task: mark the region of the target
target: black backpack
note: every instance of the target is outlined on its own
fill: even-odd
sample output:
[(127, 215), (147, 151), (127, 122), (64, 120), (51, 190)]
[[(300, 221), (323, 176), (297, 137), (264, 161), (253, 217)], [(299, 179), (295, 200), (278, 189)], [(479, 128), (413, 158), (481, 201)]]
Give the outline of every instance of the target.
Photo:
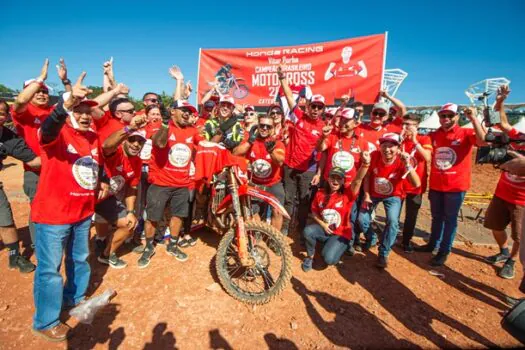
[(521, 343), (525, 344), (525, 298), (515, 304), (511, 309), (507, 311), (503, 318), (501, 323), (503, 328), (515, 338), (521, 342)]

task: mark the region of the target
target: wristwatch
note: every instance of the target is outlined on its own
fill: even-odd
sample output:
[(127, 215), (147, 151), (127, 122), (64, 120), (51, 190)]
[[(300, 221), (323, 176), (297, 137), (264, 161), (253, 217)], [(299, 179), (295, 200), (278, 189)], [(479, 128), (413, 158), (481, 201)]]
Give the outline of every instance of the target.
[(69, 79), (66, 79), (62, 80), (63, 85), (71, 85), (71, 81)]

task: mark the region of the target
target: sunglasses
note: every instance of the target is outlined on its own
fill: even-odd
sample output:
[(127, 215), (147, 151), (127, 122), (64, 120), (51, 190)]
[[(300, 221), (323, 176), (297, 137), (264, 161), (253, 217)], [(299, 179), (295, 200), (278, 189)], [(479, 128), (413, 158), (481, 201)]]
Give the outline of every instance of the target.
[(254, 112), (248, 112), (247, 115), (250, 116), (254, 116), (257, 114)]
[(405, 126), (416, 126), (416, 125), (415, 123), (403, 122), (402, 125)]
[(259, 128), (265, 130), (270, 130), (274, 128), (274, 126), (273, 125), (263, 124), (259, 124)]
[(311, 104), (310, 107), (312, 110), (322, 110), (324, 107), (324, 105), (316, 104)]
[(455, 114), (440, 114), (439, 117), (442, 118), (446, 118), (451, 119), (455, 117)]
[(380, 112), (374, 111), (371, 113), (375, 116), (379, 116), (382, 117), (386, 116), (386, 113), (384, 112)]
[(145, 99), (145, 101), (150, 101), (154, 103), (157, 103), (158, 101), (158, 99), (154, 98), (147, 98), (149, 99)]
[(355, 112), (359, 114), (365, 113), (364, 112), (364, 110), (360, 109), (356, 109)]
[(139, 136), (133, 136), (128, 138), (128, 142), (132, 143), (139, 142), (141, 144), (146, 142), (147, 141), (143, 138)]
[(42, 93), (48, 95), (49, 93), (49, 91), (45, 89), (41, 89), (36, 92), (38, 93)]
[(126, 110), (117, 110), (116, 112), (128, 113), (129, 114), (135, 113), (135, 110), (133, 109), (130, 109)]
[(272, 110), (274, 111), (270, 111), (269, 115), (271, 116), (274, 115), (281, 115), (282, 113), (282, 111), (276, 110)]

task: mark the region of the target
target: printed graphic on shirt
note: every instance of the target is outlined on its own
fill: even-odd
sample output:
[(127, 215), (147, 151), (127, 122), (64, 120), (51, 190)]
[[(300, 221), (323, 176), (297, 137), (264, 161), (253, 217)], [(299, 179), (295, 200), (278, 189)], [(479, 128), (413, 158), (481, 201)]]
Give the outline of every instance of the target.
[(341, 223), (341, 217), (339, 213), (334, 209), (324, 209), (321, 214), (322, 217), (324, 222), (325, 222), (329, 225), (334, 225), (337, 229)]
[(168, 158), (170, 163), (174, 166), (180, 168), (187, 166), (191, 158), (192, 153), (190, 148), (185, 144), (179, 144), (172, 145), (172, 148), (170, 149)]
[(379, 194), (388, 196), (388, 195), (392, 194), (393, 190), (393, 186), (391, 182), (387, 179), (385, 178), (379, 177), (374, 179), (374, 191)]
[(98, 175), (99, 167), (97, 162), (90, 156), (85, 156), (76, 160), (73, 165), (72, 170), (74, 178), (79, 185), (83, 188), (87, 190), (93, 190), (97, 187)]
[(140, 158), (143, 160), (148, 160), (151, 158), (152, 146), (152, 141), (151, 139), (147, 139), (140, 153)]
[(266, 178), (271, 174), (272, 170), (271, 164), (267, 161), (264, 159), (256, 159), (252, 164), (252, 168), (253, 174), (257, 177), (262, 179)]
[(121, 175), (116, 175), (110, 179), (110, 184), (109, 182), (110, 188), (110, 194), (113, 195), (118, 194), (122, 189), (124, 187), (125, 181), (124, 177)]
[(371, 142), (368, 142), (369, 152), (371, 153), (377, 150), (377, 148), (375, 144)]
[(525, 182), (525, 176), (519, 176), (511, 174), (507, 172), (504, 172), (504, 175), (509, 182), (516, 183), (521, 183)]
[(455, 163), (457, 159), (457, 157), (456, 153), (452, 148), (446, 147), (440, 147), (436, 149), (435, 154), (435, 165), (437, 169), (442, 170), (447, 170), (451, 168)]
[(355, 162), (354, 156), (349, 152), (345, 151), (338, 151), (333, 155), (332, 160), (332, 167), (338, 167), (342, 168), (346, 172), (352, 169), (353, 169)]

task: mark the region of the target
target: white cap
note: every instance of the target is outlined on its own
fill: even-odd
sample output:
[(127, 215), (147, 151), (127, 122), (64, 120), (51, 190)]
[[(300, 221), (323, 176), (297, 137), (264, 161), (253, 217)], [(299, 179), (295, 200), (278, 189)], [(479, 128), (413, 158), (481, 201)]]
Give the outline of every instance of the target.
[(438, 114), (440, 114), (444, 112), (451, 112), (455, 114), (457, 114), (458, 109), (458, 105), (453, 103), (448, 103), (444, 105), (443, 105), (438, 112)]

